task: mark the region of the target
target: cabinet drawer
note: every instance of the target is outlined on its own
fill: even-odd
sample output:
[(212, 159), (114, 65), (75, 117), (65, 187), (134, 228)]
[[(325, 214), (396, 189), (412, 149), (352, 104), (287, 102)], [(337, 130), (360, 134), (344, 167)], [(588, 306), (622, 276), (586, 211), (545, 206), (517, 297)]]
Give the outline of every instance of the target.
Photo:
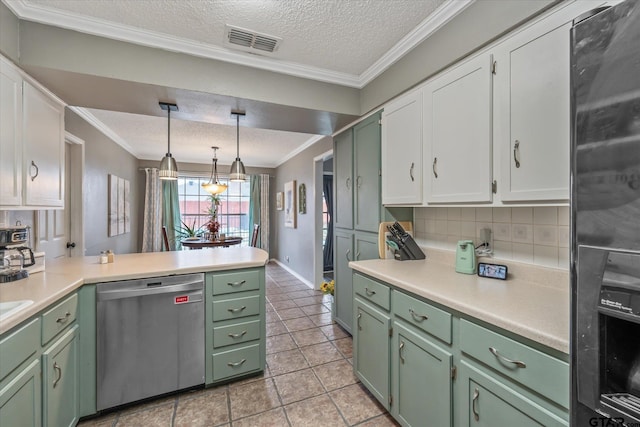
[(77, 294), (73, 295), (46, 312), (42, 316), (42, 345), (44, 345), (75, 320), (77, 312)]
[(451, 314), (437, 308), (427, 303), (421, 301), (415, 298), (400, 292), (393, 292), (394, 305), (394, 314), (403, 319), (412, 325), (450, 344), (452, 340), (451, 323)]
[(213, 302), (213, 313), (212, 317), (214, 322), (216, 321), (239, 318), (260, 314), (260, 299), (259, 295), (254, 295), (245, 297), (220, 300)]
[(504, 375), (541, 394), (561, 405), (565, 408), (569, 407), (569, 364), (528, 346), (462, 319), (460, 325), (460, 345), (462, 351)]
[(40, 326), (40, 319), (36, 318), (21, 328), (0, 340), (0, 382), (15, 369), (31, 356), (39, 350), (40, 346), (39, 340)]
[(218, 295), (253, 290), (258, 290), (260, 285), (260, 280), (259, 273), (256, 269), (252, 271), (243, 271), (219, 274), (212, 274), (213, 287), (213, 295)]
[(374, 303), (387, 310), (390, 310), (390, 291), (389, 287), (359, 274), (355, 274), (353, 277), (353, 285), (355, 293)]
[(226, 378), (239, 375), (264, 368), (260, 367), (260, 348), (259, 344), (252, 345), (233, 350), (213, 354), (213, 380), (216, 381)]
[(258, 339), (261, 337), (261, 324), (260, 320), (248, 321), (250, 322), (237, 323), (232, 325), (216, 327), (213, 330), (213, 344), (214, 348), (218, 348), (234, 344), (242, 343)]

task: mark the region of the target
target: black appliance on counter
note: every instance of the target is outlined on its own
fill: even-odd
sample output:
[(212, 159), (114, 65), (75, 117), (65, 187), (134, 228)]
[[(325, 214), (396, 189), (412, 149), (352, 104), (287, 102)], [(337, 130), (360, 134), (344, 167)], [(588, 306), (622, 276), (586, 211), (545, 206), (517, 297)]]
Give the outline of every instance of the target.
[(572, 60), (571, 64), (573, 125), (572, 130), (572, 200), (572, 246), (572, 304), (571, 351), (572, 393), (571, 426), (633, 425), (640, 422), (640, 1), (628, 0), (614, 7), (599, 9), (576, 19), (572, 31)]

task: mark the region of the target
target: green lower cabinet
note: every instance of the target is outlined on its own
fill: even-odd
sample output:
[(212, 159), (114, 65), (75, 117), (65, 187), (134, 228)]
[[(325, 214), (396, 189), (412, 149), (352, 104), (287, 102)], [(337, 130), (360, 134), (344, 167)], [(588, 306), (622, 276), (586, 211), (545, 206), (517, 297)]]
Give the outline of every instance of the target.
[(78, 355), (78, 326), (74, 326), (64, 334), (43, 352), (42, 359), (43, 397), (43, 425), (52, 427), (75, 426), (79, 418), (79, 395), (78, 391), (79, 379), (78, 374), (79, 370)]
[(354, 233), (350, 231), (336, 230), (334, 234), (334, 260), (335, 290), (334, 297), (336, 308), (334, 320), (349, 332), (353, 334), (352, 328), (353, 316), (353, 277), (351, 269), (348, 267), (348, 263), (354, 259), (354, 252), (353, 247)]
[(443, 427), (452, 425), (452, 404), (453, 400), (451, 371), (453, 360), (452, 354), (433, 342), (403, 326), (398, 322), (394, 322), (394, 330), (392, 342), (392, 372), (393, 392), (392, 414), (402, 425), (417, 427), (434, 426)]
[(381, 403), (385, 408), (389, 410), (390, 369), (389, 356), (390, 338), (389, 334), (391, 322), (390, 316), (374, 308), (358, 298), (354, 299), (354, 321), (353, 334), (354, 370), (357, 376), (367, 388)]
[(466, 361), (462, 359), (459, 372), (460, 401), (456, 402), (459, 408), (460, 420), (460, 426), (465, 427), (469, 426), (478, 427), (485, 426), (489, 427), (502, 426), (568, 426), (567, 421), (560, 418), (520, 393), (515, 386), (510, 386), (487, 374)]
[(0, 426), (42, 426), (41, 405), (41, 387), (40, 364), (39, 359), (34, 359), (13, 379), (0, 383)]

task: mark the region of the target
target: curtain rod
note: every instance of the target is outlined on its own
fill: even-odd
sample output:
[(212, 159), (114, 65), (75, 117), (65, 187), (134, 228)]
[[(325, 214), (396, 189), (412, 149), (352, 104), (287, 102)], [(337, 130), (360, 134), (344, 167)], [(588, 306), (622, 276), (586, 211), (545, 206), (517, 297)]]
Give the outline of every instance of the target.
[[(191, 174), (195, 177), (209, 177), (210, 172), (202, 171), (194, 171), (182, 170), (179, 175), (187, 175)], [(138, 171), (145, 171), (149, 169), (159, 169), (156, 167), (140, 167), (139, 166)], [(264, 174), (258, 173), (256, 174), (247, 174), (250, 175), (267, 175), (272, 179), (276, 178), (276, 177), (268, 174)], [(219, 176), (224, 177), (228, 177), (228, 174), (219, 174)]]

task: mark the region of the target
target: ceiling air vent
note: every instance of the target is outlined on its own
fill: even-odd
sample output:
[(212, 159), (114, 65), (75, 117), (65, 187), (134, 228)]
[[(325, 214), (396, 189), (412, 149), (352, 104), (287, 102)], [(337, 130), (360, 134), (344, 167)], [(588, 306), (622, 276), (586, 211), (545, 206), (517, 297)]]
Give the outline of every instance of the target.
[(274, 36), (258, 33), (254, 31), (228, 25), (226, 25), (225, 38), (225, 44), (233, 48), (257, 54), (272, 54), (277, 50), (282, 39)]

